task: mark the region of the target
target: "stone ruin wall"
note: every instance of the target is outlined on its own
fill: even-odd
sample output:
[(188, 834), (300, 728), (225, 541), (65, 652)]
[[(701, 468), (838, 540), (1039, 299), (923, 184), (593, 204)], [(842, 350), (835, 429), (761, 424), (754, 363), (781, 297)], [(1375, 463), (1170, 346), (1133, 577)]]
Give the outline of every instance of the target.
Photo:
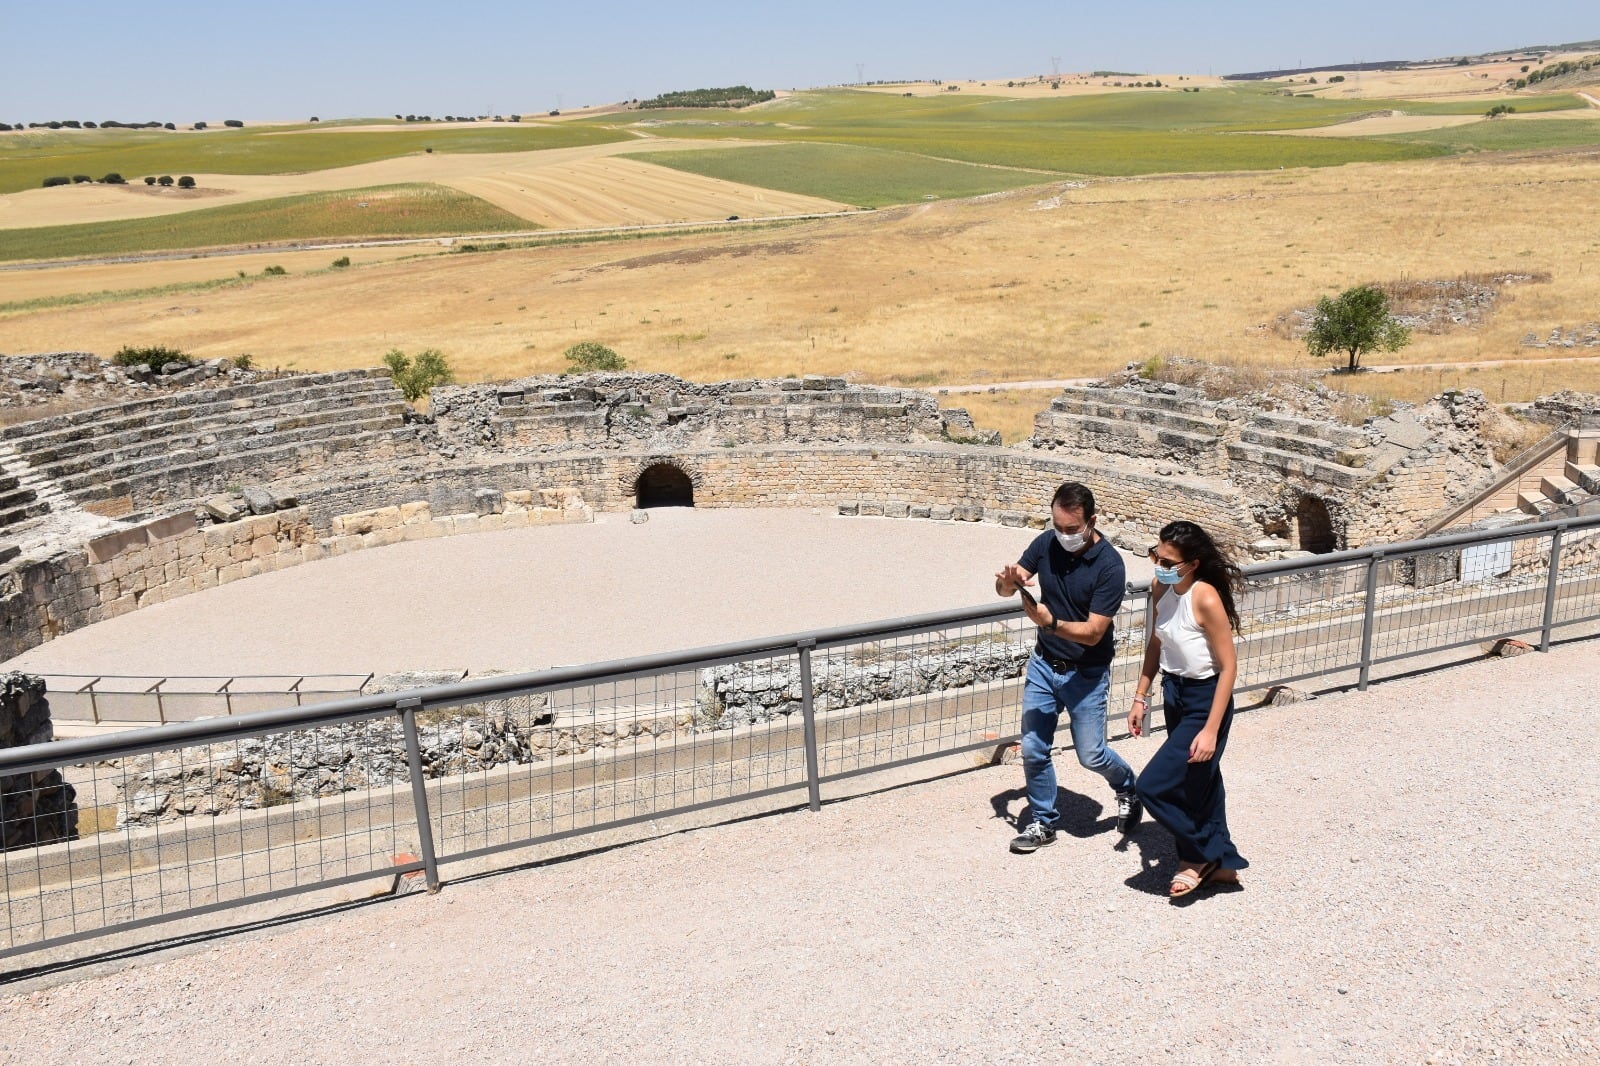
[[(77, 810), (75, 789), (64, 782), (58, 770), (50, 769), (0, 777), (0, 851), (37, 846), (77, 839)], [(43, 679), (16, 672), (0, 675), (0, 750), (53, 741), (53, 729)]]

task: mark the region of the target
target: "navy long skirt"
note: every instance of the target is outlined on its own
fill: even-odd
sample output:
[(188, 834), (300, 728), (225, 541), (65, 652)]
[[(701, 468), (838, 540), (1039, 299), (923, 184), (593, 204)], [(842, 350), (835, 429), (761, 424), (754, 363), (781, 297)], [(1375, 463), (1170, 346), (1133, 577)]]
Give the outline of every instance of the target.
[(1163, 689), (1167, 738), (1137, 779), (1137, 791), (1153, 818), (1174, 834), (1178, 856), (1185, 862), (1200, 864), (1219, 862), (1224, 869), (1239, 870), (1249, 866), (1234, 846), (1226, 822), (1225, 789), (1220, 765), (1227, 743), (1235, 707), (1231, 697), (1219, 730), (1215, 754), (1208, 762), (1189, 763), (1189, 747), (1208, 719), (1217, 682), (1216, 678), (1194, 679), (1164, 674)]

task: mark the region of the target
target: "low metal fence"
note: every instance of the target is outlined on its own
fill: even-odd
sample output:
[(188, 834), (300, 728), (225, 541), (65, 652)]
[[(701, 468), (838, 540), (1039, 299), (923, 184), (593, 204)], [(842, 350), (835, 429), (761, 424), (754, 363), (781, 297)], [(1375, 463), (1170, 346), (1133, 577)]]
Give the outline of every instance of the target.
[(133, 726), (154, 725), (280, 708), (291, 702), (297, 706), (356, 695), (373, 679), (371, 674), (193, 676), (76, 675), (40, 673), (48, 688), (53, 718), (56, 722), (88, 725)]
[[(339, 886), (419, 880), (434, 889), (452, 864), (492, 865), (496, 854), (728, 804), (791, 796), (816, 810), (830, 787), (850, 778), (966, 751), (997, 751), (1017, 738), (1020, 684), (1035, 633), (1014, 602), (652, 656), (250, 713), (0, 751), (0, 827), (10, 850), (0, 852), (0, 957), (62, 947), (93, 937)], [(1478, 656), (1483, 642), (1526, 638), (1531, 645), (1600, 633), (1600, 516), (1256, 565), (1247, 570), (1238, 691), (1307, 683), (1364, 687), (1374, 678)], [(1110, 721), (1120, 724), (1132, 692), (1151, 607), (1147, 587), (1134, 587), (1116, 619), (1119, 650), (1111, 681)]]

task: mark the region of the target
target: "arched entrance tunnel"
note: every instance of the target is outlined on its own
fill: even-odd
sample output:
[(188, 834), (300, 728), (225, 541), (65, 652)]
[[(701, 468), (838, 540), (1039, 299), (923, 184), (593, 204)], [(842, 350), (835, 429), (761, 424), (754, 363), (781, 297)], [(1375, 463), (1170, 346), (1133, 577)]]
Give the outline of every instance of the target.
[(1338, 539), (1330, 513), (1324, 500), (1315, 496), (1306, 495), (1300, 498), (1295, 515), (1299, 549), (1321, 555), (1336, 551)]
[(677, 466), (666, 463), (658, 463), (648, 467), (640, 473), (635, 484), (635, 495), (638, 508), (669, 507), (694, 507), (694, 486), (689, 476)]

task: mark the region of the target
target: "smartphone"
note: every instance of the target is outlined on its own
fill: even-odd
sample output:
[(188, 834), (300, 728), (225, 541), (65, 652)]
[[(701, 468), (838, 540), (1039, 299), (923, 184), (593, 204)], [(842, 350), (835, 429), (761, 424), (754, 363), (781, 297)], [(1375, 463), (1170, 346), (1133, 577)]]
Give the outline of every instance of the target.
[(1022, 585), (1018, 585), (1017, 589), (1021, 597), (1027, 602), (1038, 604), (1037, 598), (1027, 586)]

